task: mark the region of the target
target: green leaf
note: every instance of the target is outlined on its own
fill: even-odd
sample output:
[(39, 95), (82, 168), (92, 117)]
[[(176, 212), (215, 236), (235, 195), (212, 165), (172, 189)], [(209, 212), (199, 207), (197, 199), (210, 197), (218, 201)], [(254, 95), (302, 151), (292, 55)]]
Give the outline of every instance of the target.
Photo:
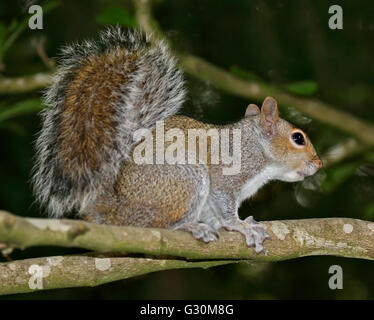
[(318, 90), (318, 86), (316, 82), (311, 80), (306, 80), (304, 81), (296, 82), (288, 84), (282, 86), (283, 88), (291, 93), (299, 95), (311, 95), (315, 94)]
[(8, 106), (0, 110), (0, 122), (18, 116), (28, 114), (32, 114), (41, 111), (43, 108), (43, 106), (40, 99), (38, 98), (34, 98), (36, 99), (29, 99), (21, 101), (14, 105)]
[(324, 192), (329, 193), (330, 193), (337, 189), (339, 185), (340, 185), (346, 181), (349, 177), (353, 175), (356, 169), (359, 165), (359, 163), (355, 162), (351, 162), (349, 163), (345, 163), (335, 167), (330, 168), (325, 172), (327, 173), (325, 178), (321, 186), (321, 188)]
[(97, 23), (106, 25), (109, 24), (116, 24), (129, 27), (136, 27), (136, 22), (135, 20), (124, 8), (120, 7), (106, 7), (105, 9), (96, 16), (96, 21)]
[(239, 77), (244, 79), (249, 80), (263, 81), (260, 77), (253, 73), (240, 68), (239, 66), (235, 65), (233, 66), (231, 66), (230, 70), (232, 74)]

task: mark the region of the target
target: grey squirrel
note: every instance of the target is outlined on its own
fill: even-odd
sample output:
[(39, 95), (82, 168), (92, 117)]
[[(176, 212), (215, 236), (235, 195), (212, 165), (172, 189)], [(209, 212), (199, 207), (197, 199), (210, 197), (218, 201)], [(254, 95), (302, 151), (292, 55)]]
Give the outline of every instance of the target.
[[(277, 103), (271, 96), (264, 100), (261, 110), (253, 103), (248, 106), (243, 119), (236, 123), (222, 126), (203, 123), (185, 116), (176, 115), (185, 99), (184, 80), (165, 44), (161, 40), (151, 44), (151, 37), (136, 31), (127, 31), (117, 27), (110, 27), (102, 32), (98, 41), (87, 41), (63, 48), (60, 65), (45, 95), (45, 103), (50, 107), (41, 111), (43, 125), (36, 144), (37, 158), (33, 176), (34, 192), (39, 202), (46, 206), (51, 216), (58, 217), (73, 211), (80, 217), (88, 221), (107, 224), (166, 228), (189, 231), (196, 238), (207, 242), (216, 240), (219, 236), (218, 230), (223, 227), (230, 231), (237, 231), (244, 235), (248, 246), (254, 246), (256, 252), (264, 251), (263, 242), (268, 236), (263, 227), (250, 217), (242, 221), (238, 215), (238, 209), (242, 201), (252, 196), (269, 180), (298, 181), (315, 173), (322, 167), (322, 163), (306, 134), (285, 120), (279, 118)], [(213, 163), (209, 160), (203, 163), (189, 164), (136, 164), (132, 153), (140, 142), (134, 139), (134, 133), (139, 129), (154, 130), (157, 121), (164, 121), (165, 128), (177, 128), (184, 133), (191, 129), (238, 129), (241, 133), (240, 145), (241, 169), (237, 174), (227, 175), (222, 173), (223, 162)], [(211, 152), (212, 140), (208, 140), (207, 147)], [(231, 143), (234, 136), (230, 133)]]

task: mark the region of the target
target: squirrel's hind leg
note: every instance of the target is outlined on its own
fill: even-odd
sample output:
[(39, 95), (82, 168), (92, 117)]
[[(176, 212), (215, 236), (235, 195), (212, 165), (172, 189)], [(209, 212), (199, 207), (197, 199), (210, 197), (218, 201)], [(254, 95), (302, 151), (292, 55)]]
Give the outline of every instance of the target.
[(221, 226), (202, 219), (204, 215), (204, 209), (209, 196), (210, 184), (208, 172), (204, 166), (199, 166), (197, 167), (192, 167), (197, 179), (195, 181), (195, 194), (191, 206), (182, 219), (171, 227), (172, 230), (178, 230), (190, 232), (197, 239), (206, 242), (216, 241), (219, 237), (219, 233), (217, 231)]

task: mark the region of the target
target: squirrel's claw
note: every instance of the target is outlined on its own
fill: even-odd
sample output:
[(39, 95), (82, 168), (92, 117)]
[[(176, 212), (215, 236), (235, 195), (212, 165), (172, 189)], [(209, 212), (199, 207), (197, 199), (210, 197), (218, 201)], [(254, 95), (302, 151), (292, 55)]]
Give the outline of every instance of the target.
[(246, 243), (249, 247), (253, 246), (256, 253), (264, 252), (266, 256), (267, 252), (263, 246), (264, 240), (270, 238), (270, 237), (267, 233), (264, 228), (261, 224), (254, 220), (252, 216), (250, 216), (243, 221), (239, 220), (236, 224), (225, 226), (228, 231), (235, 231), (239, 232), (245, 236)]

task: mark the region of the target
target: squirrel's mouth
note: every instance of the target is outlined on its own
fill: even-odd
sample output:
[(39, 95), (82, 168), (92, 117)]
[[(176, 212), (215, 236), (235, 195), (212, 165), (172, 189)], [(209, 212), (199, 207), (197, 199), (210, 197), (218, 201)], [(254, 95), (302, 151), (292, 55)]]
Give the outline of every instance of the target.
[(294, 172), (296, 173), (296, 177), (298, 178), (295, 178), (295, 182), (298, 181), (303, 181), (305, 177), (306, 178), (308, 176), (310, 176), (306, 173), (301, 171), (298, 171)]
[(315, 174), (320, 168), (320, 166), (317, 167), (316, 165), (308, 163), (302, 170), (297, 170), (296, 172), (300, 177), (304, 178)]
[(304, 172), (300, 171), (296, 171), (296, 172), (299, 176), (304, 177), (308, 176), (308, 174)]

